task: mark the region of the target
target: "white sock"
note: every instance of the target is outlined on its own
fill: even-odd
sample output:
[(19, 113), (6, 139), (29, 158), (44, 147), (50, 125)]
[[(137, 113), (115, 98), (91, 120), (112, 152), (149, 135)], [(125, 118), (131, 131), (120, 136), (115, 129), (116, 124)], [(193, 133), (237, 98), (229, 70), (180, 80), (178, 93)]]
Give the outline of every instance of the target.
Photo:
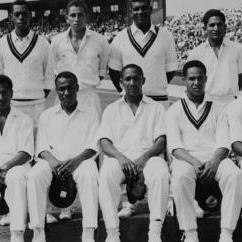
[(231, 237), (232, 239), (233, 230), (225, 228), (221, 228), (221, 235), (223, 235), (227, 237)]
[(154, 221), (150, 221), (149, 230), (149, 232), (154, 233), (160, 235), (161, 233), (162, 226), (162, 222), (161, 221), (153, 220)]
[(107, 235), (108, 237), (111, 236), (119, 235), (119, 228), (110, 228), (112, 229), (107, 229)]
[(24, 241), (23, 237), (24, 233), (23, 231), (11, 231), (11, 242), (14, 241), (14, 242), (17, 241)]
[(197, 230), (196, 229), (192, 229), (190, 230), (186, 230), (185, 232), (185, 236), (188, 237), (197, 238), (198, 236)]
[(82, 236), (82, 240), (85, 240), (83, 239), (88, 240), (93, 240), (94, 238), (94, 232), (95, 228), (91, 227), (87, 227), (89, 228), (83, 228)]
[(41, 240), (39, 241), (45, 241), (45, 232), (43, 228), (37, 228), (33, 229), (33, 241), (37, 240), (37, 241)]

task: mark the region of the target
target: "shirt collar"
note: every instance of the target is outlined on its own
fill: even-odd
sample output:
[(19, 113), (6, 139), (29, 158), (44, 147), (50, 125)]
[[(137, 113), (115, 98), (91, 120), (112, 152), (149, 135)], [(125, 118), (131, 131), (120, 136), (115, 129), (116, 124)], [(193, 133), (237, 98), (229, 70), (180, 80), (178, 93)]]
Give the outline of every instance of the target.
[[(60, 103), (54, 107), (54, 112), (56, 113), (61, 112), (65, 112), (62, 108)], [(73, 113), (78, 111), (83, 112), (81, 111), (85, 111), (85, 107), (79, 103), (78, 104), (76, 108), (73, 112)]]
[[(87, 37), (88, 36), (92, 35), (92, 32), (87, 26), (86, 29), (85, 33), (83, 37), (83, 39)], [(66, 31), (66, 37), (69, 41), (70, 39), (70, 34), (71, 28), (69, 27)]]
[[(228, 38), (224, 37), (223, 39), (222, 46), (226, 46), (226, 47), (230, 46), (230, 42)], [(206, 39), (205, 44), (206, 47), (211, 47), (209, 43), (208, 39)]]
[[(143, 33), (135, 24), (134, 22), (131, 26), (131, 31), (134, 36), (135, 34), (140, 32)], [(146, 33), (150, 32), (154, 32), (152, 33), (156, 34), (155, 25), (151, 24), (149, 31)]]
[[(203, 101), (198, 107), (198, 109), (200, 109), (204, 107), (207, 103), (208, 100), (207, 99), (205, 94)], [(188, 104), (189, 105), (193, 105), (194, 106), (195, 105), (194, 102), (193, 102), (189, 99), (187, 95), (186, 94), (185, 99)]]
[[(143, 96), (141, 102), (142, 103), (149, 104), (153, 102), (154, 101), (150, 98), (144, 95)], [(124, 98), (124, 94), (118, 101), (119, 104), (127, 104)]]
[(26, 36), (21, 39), (18, 37), (15, 30), (13, 30), (11, 34), (11, 35), (13, 42), (22, 41), (25, 39), (27, 40), (31, 40), (33, 36), (33, 32), (31, 29), (29, 32)]

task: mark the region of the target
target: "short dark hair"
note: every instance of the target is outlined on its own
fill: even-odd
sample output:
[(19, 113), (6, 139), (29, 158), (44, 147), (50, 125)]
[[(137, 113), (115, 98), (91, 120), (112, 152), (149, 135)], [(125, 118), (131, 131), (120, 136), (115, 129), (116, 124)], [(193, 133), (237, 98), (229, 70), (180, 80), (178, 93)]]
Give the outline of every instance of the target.
[(66, 9), (66, 13), (68, 14), (70, 9), (72, 6), (79, 7), (83, 8), (85, 13), (87, 14), (88, 12), (88, 8), (86, 2), (83, 0), (72, 0), (67, 4)]
[(25, 5), (31, 14), (31, 8), (28, 2), (24, 0), (14, 0), (16, 1), (12, 2), (11, 7), (11, 12), (13, 12), (13, 9), (15, 5)]
[(121, 79), (123, 75), (123, 74), (126, 69), (131, 68), (138, 70), (139, 74), (140, 73), (143, 77), (144, 75), (143, 71), (141, 67), (135, 64), (129, 64), (125, 66), (124, 66), (121, 71)]
[(210, 17), (215, 17), (213, 16), (219, 17), (222, 21), (224, 24), (226, 21), (225, 15), (219, 10), (217, 9), (211, 9), (209, 10), (204, 14), (203, 19), (204, 26), (207, 26), (207, 24), (209, 20)]
[(202, 69), (205, 75), (206, 75), (206, 68), (205, 66), (201, 61), (197, 60), (194, 60), (186, 62), (184, 66), (183, 67), (183, 76), (186, 77), (187, 73), (187, 71), (188, 69), (193, 67), (197, 67)]
[(67, 71), (63, 71), (65, 72), (61, 72), (56, 76), (55, 81), (55, 85), (57, 84), (57, 80), (60, 78), (70, 79), (76, 82), (76, 84), (78, 84), (78, 80), (76, 76), (76, 75), (71, 72)]
[(4, 75), (0, 75), (0, 85), (6, 85), (8, 89), (9, 88), (11, 91), (13, 88), (12, 80), (8, 77), (9, 76)]

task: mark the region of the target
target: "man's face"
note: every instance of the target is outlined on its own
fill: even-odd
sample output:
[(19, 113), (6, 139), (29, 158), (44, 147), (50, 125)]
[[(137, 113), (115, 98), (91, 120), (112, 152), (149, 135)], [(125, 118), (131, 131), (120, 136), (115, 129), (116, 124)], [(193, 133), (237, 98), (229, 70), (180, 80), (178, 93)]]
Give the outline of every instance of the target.
[(131, 97), (139, 96), (142, 95), (142, 87), (144, 83), (144, 78), (139, 71), (135, 68), (128, 68), (124, 70), (124, 71), (121, 78), (121, 83), (125, 91), (125, 95)]
[(24, 31), (29, 28), (31, 18), (31, 14), (27, 6), (25, 5), (14, 5), (13, 7), (12, 18), (15, 28), (16, 29), (20, 31)]
[(10, 104), (13, 92), (6, 84), (0, 84), (0, 110), (4, 110), (10, 107)]
[(224, 38), (226, 31), (226, 24), (217, 16), (213, 16), (211, 17), (210, 17), (206, 26), (206, 30), (208, 37), (209, 40), (222, 40)]
[(207, 78), (202, 68), (198, 67), (191, 67), (187, 69), (187, 74), (185, 78), (185, 81), (187, 90), (187, 94), (189, 94), (193, 96), (200, 96), (204, 94), (205, 86)]
[(147, 24), (149, 24), (151, 20), (150, 21), (152, 9), (148, 1), (141, 1), (137, 0), (136, 2), (131, 2), (131, 12), (134, 23), (138, 26), (137, 27)]
[(85, 29), (86, 25), (87, 17), (86, 19), (86, 14), (83, 8), (81, 7), (71, 6), (67, 15), (66, 18), (67, 23), (70, 25), (71, 29), (77, 32), (82, 30)]
[(61, 77), (56, 80), (56, 91), (60, 101), (61, 105), (68, 108), (76, 104), (77, 100), (77, 98), (78, 84), (72, 79), (68, 79)]

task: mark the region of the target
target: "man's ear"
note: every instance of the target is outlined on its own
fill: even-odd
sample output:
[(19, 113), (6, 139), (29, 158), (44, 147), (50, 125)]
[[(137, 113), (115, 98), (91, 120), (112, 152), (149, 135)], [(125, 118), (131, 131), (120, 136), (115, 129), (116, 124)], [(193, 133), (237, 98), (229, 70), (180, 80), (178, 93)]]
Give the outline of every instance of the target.
[(144, 85), (146, 80), (146, 79), (147, 78), (143, 77), (142, 85)]

